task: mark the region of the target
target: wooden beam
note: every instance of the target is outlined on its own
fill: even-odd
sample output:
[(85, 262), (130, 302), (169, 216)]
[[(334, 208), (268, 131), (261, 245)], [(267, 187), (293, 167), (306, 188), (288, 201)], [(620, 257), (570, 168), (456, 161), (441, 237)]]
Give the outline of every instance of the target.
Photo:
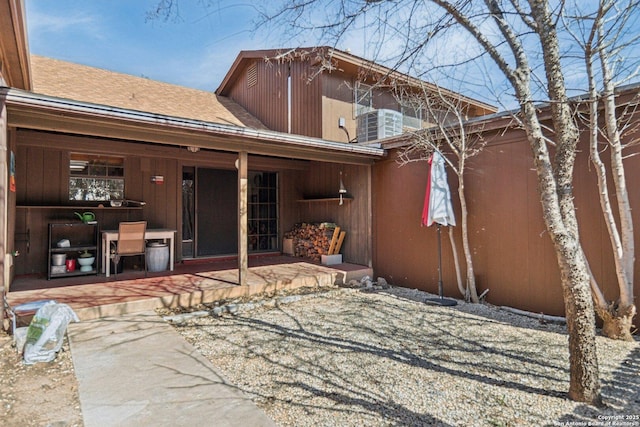
[[(0, 240), (0, 277), (2, 277), (2, 282), (0, 285), (0, 289), (3, 299), (5, 294), (9, 292), (10, 276), (10, 268), (12, 257), (8, 250), (9, 237), (7, 232), (9, 219), (8, 213), (9, 197), (8, 195), (9, 191), (8, 179), (9, 173), (9, 166), (7, 163), (8, 151), (7, 112), (3, 100), (0, 98)], [(15, 207), (13, 213), (13, 218), (15, 218)]]
[(238, 258), (239, 284), (242, 286), (248, 286), (248, 268), (248, 164), (248, 153), (244, 151), (239, 153), (236, 165), (238, 169)]
[(212, 131), (189, 129), (177, 127), (163, 126), (157, 123), (141, 123), (124, 119), (86, 115), (8, 105), (8, 123), (18, 128), (50, 131), (90, 136), (173, 145), (178, 141), (180, 146), (194, 146), (205, 149), (235, 152), (241, 149), (255, 155), (293, 159), (350, 164), (369, 165), (383, 156), (378, 154), (364, 154), (341, 150), (324, 149), (309, 145), (280, 143), (257, 137), (242, 135), (223, 135)]

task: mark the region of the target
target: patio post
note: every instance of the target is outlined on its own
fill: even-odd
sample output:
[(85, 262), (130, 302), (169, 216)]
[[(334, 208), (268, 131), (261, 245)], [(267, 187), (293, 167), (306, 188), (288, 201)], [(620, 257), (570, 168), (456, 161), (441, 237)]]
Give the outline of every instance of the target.
[(8, 193), (9, 189), (8, 182), (8, 177), (9, 173), (8, 166), (8, 154), (9, 156), (8, 143), (7, 110), (5, 103), (5, 98), (3, 95), (0, 99), (0, 255), (0, 274), (2, 278), (2, 283), (0, 287), (3, 297), (9, 291), (10, 273), (10, 267), (13, 256), (9, 253), (8, 228)]
[(248, 268), (248, 163), (248, 152), (239, 152), (238, 160), (236, 165), (238, 170), (238, 259), (239, 285), (243, 286), (247, 286)]

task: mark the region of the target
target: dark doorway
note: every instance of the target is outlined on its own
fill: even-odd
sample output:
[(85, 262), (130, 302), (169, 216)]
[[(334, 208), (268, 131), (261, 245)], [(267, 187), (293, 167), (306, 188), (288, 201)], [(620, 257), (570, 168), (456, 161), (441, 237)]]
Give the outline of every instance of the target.
[(183, 167), (182, 190), (182, 258), (193, 258), (195, 253), (195, 167)]
[(196, 201), (197, 257), (207, 256), (237, 254), (238, 229), (237, 220), (238, 201), (237, 188), (237, 172), (233, 170), (223, 170), (200, 168), (196, 169)]

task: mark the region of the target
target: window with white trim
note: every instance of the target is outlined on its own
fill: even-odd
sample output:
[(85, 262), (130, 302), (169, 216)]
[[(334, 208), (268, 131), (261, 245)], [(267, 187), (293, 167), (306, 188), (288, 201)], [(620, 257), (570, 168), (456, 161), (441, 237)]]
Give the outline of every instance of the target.
[(122, 157), (77, 153), (71, 153), (69, 167), (69, 200), (78, 201), (103, 201), (124, 199), (124, 158)]

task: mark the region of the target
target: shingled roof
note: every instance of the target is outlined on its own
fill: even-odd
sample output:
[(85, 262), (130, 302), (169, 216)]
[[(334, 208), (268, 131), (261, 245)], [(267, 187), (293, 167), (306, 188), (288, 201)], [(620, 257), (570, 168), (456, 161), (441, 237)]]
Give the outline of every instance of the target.
[(33, 92), (40, 94), (79, 101), (202, 121), (240, 126), (257, 129), (267, 129), (260, 121), (235, 102), (225, 97), (208, 92), (101, 69), (35, 55), (31, 55), (31, 65)]

